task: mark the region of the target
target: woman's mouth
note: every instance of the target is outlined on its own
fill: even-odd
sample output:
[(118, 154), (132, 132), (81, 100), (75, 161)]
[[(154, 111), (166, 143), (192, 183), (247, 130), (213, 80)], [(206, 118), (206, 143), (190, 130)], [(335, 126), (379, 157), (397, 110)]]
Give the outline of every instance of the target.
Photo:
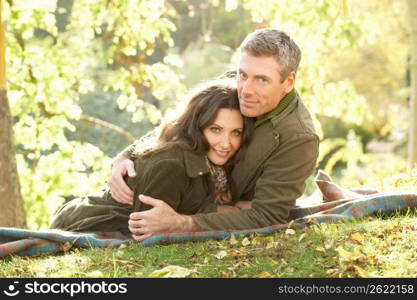
[(213, 149), (216, 154), (221, 157), (227, 157), (229, 155), (230, 151), (226, 151), (215, 149)]

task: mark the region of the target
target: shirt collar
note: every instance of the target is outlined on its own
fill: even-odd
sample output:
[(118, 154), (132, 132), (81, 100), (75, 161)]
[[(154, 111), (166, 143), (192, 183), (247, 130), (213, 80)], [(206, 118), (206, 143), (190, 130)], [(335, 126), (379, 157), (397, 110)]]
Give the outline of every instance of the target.
[(260, 126), (269, 120), (278, 115), (286, 108), (287, 108), (290, 103), (295, 97), (296, 93), (294, 88), (288, 93), (287, 93), (283, 99), (281, 99), (277, 106), (271, 111), (263, 116), (262, 118), (257, 120), (255, 123), (255, 128), (259, 127)]

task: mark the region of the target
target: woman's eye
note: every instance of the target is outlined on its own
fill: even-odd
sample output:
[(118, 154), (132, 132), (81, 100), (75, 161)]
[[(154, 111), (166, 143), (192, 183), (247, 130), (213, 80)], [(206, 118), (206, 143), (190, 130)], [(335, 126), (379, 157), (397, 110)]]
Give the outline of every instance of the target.
[(239, 136), (243, 133), (241, 131), (237, 130), (236, 130), (232, 132), (232, 135), (237, 136)]
[(220, 132), (220, 128), (216, 127), (211, 127), (210, 130), (215, 133), (216, 133)]

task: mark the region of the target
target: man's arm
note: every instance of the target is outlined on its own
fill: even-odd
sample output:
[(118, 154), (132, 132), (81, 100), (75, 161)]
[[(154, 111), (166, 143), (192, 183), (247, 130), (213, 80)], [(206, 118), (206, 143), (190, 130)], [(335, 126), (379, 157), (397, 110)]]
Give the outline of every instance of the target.
[(142, 241), (155, 234), (178, 232), (182, 232), (195, 231), (196, 229), (195, 224), (191, 216), (183, 215), (177, 213), (167, 204), (163, 201), (144, 195), (139, 195), (139, 200), (143, 203), (152, 207), (150, 210), (132, 213), (128, 222), (130, 230), (134, 239), (138, 241)]
[(290, 209), (295, 206), (295, 200), (302, 195), (305, 187), (305, 181), (314, 171), (318, 154), (318, 139), (315, 134), (298, 134), (293, 136), (280, 145), (278, 150), (269, 157), (263, 166), (263, 171), (261, 175), (257, 180), (252, 204), (250, 209), (237, 211), (228, 212), (224, 214), (214, 213), (192, 215), (197, 231), (222, 230), (239, 230), (243, 229), (264, 227), (280, 223), (286, 223), (288, 218)]
[[(150, 210), (139, 212), (130, 213), (129, 225), (129, 229), (132, 233), (133, 238), (138, 241), (142, 241), (155, 234), (178, 232), (184, 232), (197, 231), (197, 227), (192, 217), (191, 216), (179, 214), (163, 201), (144, 195), (139, 195), (139, 200), (145, 204), (152, 207)], [(242, 209), (247, 209), (251, 206), (245, 201), (238, 202), (239, 206), (218, 205), (218, 213), (223, 213), (231, 211), (236, 211)]]
[(126, 174), (131, 178), (136, 177), (136, 173), (134, 167), (133, 161), (132, 160), (134, 151), (142, 141), (155, 139), (157, 134), (158, 128), (157, 128), (149, 132), (148, 133), (132, 144), (128, 146), (115, 157), (113, 161), (112, 166), (111, 173), (109, 178), (108, 183), (112, 197), (117, 201), (121, 203), (133, 205), (133, 192), (128, 186), (123, 178)]
[(133, 161), (125, 155), (125, 150), (116, 156), (113, 161), (112, 166), (111, 173), (108, 182), (110, 188), (110, 192), (113, 198), (117, 201), (121, 203), (133, 205), (133, 192), (128, 186), (123, 178), (127, 174), (131, 178), (136, 177), (136, 174)]

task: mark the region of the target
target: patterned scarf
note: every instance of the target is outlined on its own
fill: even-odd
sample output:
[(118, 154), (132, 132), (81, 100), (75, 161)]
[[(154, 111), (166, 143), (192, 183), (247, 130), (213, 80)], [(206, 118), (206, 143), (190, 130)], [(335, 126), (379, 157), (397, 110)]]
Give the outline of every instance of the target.
[(218, 205), (229, 205), (232, 199), (231, 194), (227, 180), (226, 170), (221, 166), (215, 165), (206, 157), (206, 162), (212, 178), (215, 187), (214, 196), (214, 203)]

